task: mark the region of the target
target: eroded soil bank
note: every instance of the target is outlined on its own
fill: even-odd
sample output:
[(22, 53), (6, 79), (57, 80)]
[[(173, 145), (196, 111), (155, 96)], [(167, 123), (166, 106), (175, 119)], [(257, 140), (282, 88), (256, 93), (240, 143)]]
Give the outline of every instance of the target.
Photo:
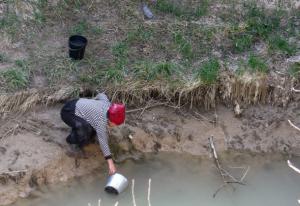
[[(126, 124), (110, 132), (111, 147), (115, 157), (116, 162), (122, 162), (129, 158), (137, 160), (143, 157), (142, 153), (147, 152), (172, 151), (187, 153), (198, 156), (209, 156), (208, 137), (214, 136), (217, 150), (221, 153), (230, 150), (241, 150), (253, 153), (281, 153), (291, 155), (300, 155), (300, 133), (289, 125), (288, 118), (296, 125), (300, 125), (300, 104), (296, 101), (285, 108), (258, 105), (245, 107), (240, 117), (236, 117), (232, 109), (219, 105), (216, 110), (208, 111), (191, 111), (162, 106), (130, 113), (127, 116)], [(74, 177), (90, 173), (95, 170), (106, 172), (106, 164), (97, 144), (92, 144), (86, 147), (87, 157), (76, 157), (69, 154), (69, 147), (64, 140), (70, 129), (60, 120), (59, 111), (62, 105), (57, 105), (53, 107), (42, 107), (22, 115), (8, 116), (3, 116), (1, 120), (0, 159), (0, 205), (6, 205), (12, 203), (20, 197), (26, 197), (38, 186), (68, 180)]]

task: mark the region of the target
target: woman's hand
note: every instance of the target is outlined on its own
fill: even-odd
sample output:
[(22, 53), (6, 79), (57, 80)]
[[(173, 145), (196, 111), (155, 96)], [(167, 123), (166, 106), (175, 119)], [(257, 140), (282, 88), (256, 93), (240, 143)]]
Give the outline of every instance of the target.
[(107, 160), (108, 164), (109, 175), (111, 175), (115, 174), (117, 170), (116, 169), (116, 168), (112, 159), (109, 159)]

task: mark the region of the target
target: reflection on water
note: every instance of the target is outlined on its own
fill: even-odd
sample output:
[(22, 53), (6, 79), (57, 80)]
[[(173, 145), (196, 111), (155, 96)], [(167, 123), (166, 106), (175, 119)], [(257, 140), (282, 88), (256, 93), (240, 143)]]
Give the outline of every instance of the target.
[[(151, 202), (152, 206), (175, 206), (179, 205), (196, 206), (202, 205), (209, 206), (250, 206), (257, 205), (288, 206), (298, 205), (297, 201), (300, 197), (300, 175), (289, 168), (283, 158), (273, 157), (253, 157), (246, 155), (238, 157), (223, 156), (223, 162), (228, 159), (226, 165), (231, 166), (244, 166), (249, 165), (251, 168), (245, 179), (247, 186), (235, 185), (234, 189), (229, 186), (220, 191), (215, 199), (212, 196), (222, 183), (222, 181), (217, 172), (211, 160), (204, 160), (199, 158), (186, 155), (169, 153), (163, 153), (158, 155), (151, 155), (142, 163), (136, 164), (130, 161), (118, 166), (119, 172), (123, 174), (130, 180), (135, 178), (135, 194), (137, 206), (143, 206), (147, 204), (148, 179), (152, 178), (151, 189)], [(123, 193), (118, 196), (111, 195), (104, 193), (105, 178), (104, 174), (94, 174), (65, 184), (42, 188), (37, 191), (29, 198), (18, 201), (14, 206), (88, 206), (88, 202), (93, 206), (98, 206), (98, 201), (101, 197), (101, 206), (114, 205), (117, 200), (120, 206), (132, 206), (131, 191), (130, 185)], [(294, 162), (300, 162), (300, 160), (295, 159)]]

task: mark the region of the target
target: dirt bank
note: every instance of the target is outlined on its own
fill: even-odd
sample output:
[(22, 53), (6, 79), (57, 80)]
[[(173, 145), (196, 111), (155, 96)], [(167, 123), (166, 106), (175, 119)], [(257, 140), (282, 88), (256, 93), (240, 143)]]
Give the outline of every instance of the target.
[[(298, 102), (290, 104), (287, 109), (267, 106), (260, 106), (244, 108), (241, 117), (236, 117), (232, 108), (227, 108), (219, 105), (215, 111), (192, 111), (180, 110), (168, 107), (156, 107), (148, 110), (129, 113), (125, 125), (110, 132), (111, 147), (115, 155), (115, 160), (120, 163), (128, 158), (138, 159), (142, 157), (141, 153), (146, 152), (171, 151), (184, 152), (195, 155), (207, 156), (209, 154), (207, 138), (211, 135), (215, 136), (216, 146), (220, 153), (230, 149), (235, 150), (245, 150), (256, 153), (273, 153), (277, 152), (296, 155), (300, 154), (300, 133), (289, 125), (287, 119), (300, 126), (300, 106)], [(92, 144), (86, 147), (88, 155), (86, 159), (72, 157), (68, 156), (69, 148), (64, 139), (68, 132), (67, 126), (60, 120), (59, 111), (61, 105), (49, 108), (41, 107), (24, 115), (2, 116), (1, 127), (0, 151), (1, 155), (0, 164), (0, 204), (5, 205), (13, 202), (20, 197), (27, 197), (37, 186), (62, 181), (66, 181), (76, 176), (87, 174), (96, 169), (105, 172), (106, 166), (97, 144)]]

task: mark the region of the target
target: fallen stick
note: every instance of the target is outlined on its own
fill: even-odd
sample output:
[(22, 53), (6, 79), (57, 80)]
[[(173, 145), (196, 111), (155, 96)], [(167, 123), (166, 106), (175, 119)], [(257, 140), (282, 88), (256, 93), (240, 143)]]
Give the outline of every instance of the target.
[(213, 120), (211, 120), (203, 115), (199, 114), (201, 113), (195, 112), (194, 113), (204, 120), (205, 120), (211, 123), (215, 123), (215, 121)]
[(134, 192), (134, 182), (135, 182), (133, 178), (132, 181), (132, 196), (133, 206), (136, 206), (136, 204)]
[(142, 108), (134, 109), (126, 111), (126, 113), (130, 113), (137, 112), (143, 110), (144, 110), (155, 107), (165, 105), (168, 103), (157, 103), (159, 104), (150, 105)]
[(213, 195), (213, 198), (215, 198), (218, 192), (228, 184), (229, 183), (225, 183), (221, 185), (216, 191)]
[(118, 206), (119, 202), (117, 201), (114, 206)]
[(17, 171), (6, 171), (0, 172), (0, 175), (6, 175), (4, 174), (11, 175), (9, 174), (20, 173), (29, 171), (27, 170), (19, 170)]
[(181, 107), (176, 106), (168, 105), (168, 102), (164, 102), (166, 103), (159, 103), (143, 107), (144, 108), (139, 108), (126, 111), (126, 113), (132, 113), (140, 111), (142, 111), (142, 113), (147, 109), (148, 109), (159, 106), (164, 106), (169, 107), (174, 109), (178, 109)]
[(295, 125), (288, 119), (289, 124), (297, 130), (300, 131), (300, 128)]
[(248, 166), (247, 169), (241, 179), (242, 182), (248, 173), (250, 169), (250, 166)]
[(221, 176), (224, 182), (225, 182), (225, 178), (222, 172), (222, 171), (218, 158), (214, 144), (213, 139), (213, 137), (210, 137), (209, 140), (213, 155), (214, 161), (218, 171), (219, 171), (219, 173)]
[(300, 92), (300, 90), (298, 90), (293, 87), (292, 86), (292, 91), (297, 92), (297, 93)]
[(300, 169), (293, 165), (290, 160), (287, 160), (287, 162), (288, 166), (294, 170), (295, 171), (299, 173), (300, 173)]
[(148, 190), (148, 199), (147, 197), (148, 201), (148, 206), (151, 206), (150, 200), (151, 186), (151, 178), (149, 179)]
[[(221, 177), (222, 177), (223, 183), (216, 191), (213, 195), (213, 198), (215, 198), (218, 192), (223, 188), (229, 184), (236, 184), (245, 185), (242, 180), (244, 179), (247, 174), (249, 170), (249, 166), (248, 168), (244, 173), (241, 179), (239, 180), (236, 178), (223, 168), (222, 167), (219, 161), (215, 146), (214, 147), (213, 136), (211, 136), (210, 138), (209, 136), (209, 141), (212, 155), (214, 159), (215, 165)], [(234, 190), (234, 187), (233, 188)]]

